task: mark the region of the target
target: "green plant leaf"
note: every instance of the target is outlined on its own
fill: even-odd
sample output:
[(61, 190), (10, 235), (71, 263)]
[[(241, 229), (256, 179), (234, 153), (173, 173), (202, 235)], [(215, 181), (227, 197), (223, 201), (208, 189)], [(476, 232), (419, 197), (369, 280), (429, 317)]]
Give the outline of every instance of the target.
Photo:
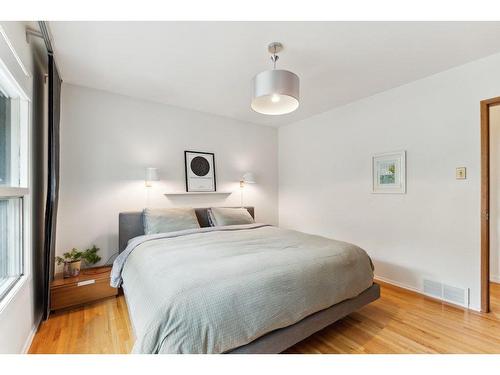
[(101, 258), (97, 253), (100, 249), (93, 245), (92, 248), (86, 249), (82, 254), (82, 258), (87, 264), (92, 265), (100, 261), (102, 259)]
[(101, 257), (97, 253), (100, 249), (93, 245), (92, 247), (83, 251), (77, 250), (79, 249), (74, 248), (69, 251), (62, 254), (62, 257), (58, 256), (55, 259), (58, 265), (67, 262), (71, 262), (75, 261), (84, 260), (86, 264), (92, 265), (100, 261)]

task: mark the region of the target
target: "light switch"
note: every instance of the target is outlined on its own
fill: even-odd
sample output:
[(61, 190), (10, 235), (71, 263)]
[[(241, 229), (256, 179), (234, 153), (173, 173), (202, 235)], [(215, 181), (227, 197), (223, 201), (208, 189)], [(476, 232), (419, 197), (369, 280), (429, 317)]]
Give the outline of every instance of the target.
[(456, 170), (456, 178), (457, 180), (462, 179), (466, 179), (466, 167), (457, 167)]

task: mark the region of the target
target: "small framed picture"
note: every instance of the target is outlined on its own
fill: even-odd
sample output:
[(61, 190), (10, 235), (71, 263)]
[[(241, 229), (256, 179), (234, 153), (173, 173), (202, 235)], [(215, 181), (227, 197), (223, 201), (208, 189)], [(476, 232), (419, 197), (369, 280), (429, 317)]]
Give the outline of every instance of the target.
[(372, 160), (372, 178), (373, 182), (372, 189), (372, 193), (381, 193), (406, 194), (406, 151), (398, 151), (373, 155)]
[(186, 190), (186, 192), (216, 192), (215, 160), (213, 153), (190, 151), (184, 151), (185, 159)]

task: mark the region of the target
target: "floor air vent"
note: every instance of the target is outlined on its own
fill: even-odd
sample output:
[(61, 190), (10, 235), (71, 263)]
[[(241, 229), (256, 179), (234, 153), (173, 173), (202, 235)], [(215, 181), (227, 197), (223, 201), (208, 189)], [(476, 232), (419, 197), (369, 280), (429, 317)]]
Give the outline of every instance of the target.
[(423, 291), (426, 295), (440, 299), (461, 306), (468, 307), (469, 303), (469, 290), (448, 285), (435, 281), (424, 279), (423, 282)]
[(463, 306), (467, 306), (468, 304), (466, 290), (452, 286), (447, 285), (443, 283), (443, 299), (450, 302)]
[(423, 286), (424, 290), (423, 288), (424, 293), (430, 296), (436, 297), (441, 299), (443, 296), (443, 288), (441, 283), (435, 281), (424, 279)]

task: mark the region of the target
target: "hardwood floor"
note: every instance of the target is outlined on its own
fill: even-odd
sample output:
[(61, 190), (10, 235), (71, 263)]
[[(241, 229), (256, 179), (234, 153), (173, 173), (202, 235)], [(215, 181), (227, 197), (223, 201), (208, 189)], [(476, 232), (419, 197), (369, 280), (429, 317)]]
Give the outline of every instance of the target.
[[(379, 300), (354, 313), (287, 350), (286, 353), (500, 353), (500, 284), (491, 284), (491, 300), (492, 312), (488, 314), (480, 314), (444, 304), (394, 286), (382, 284), (382, 295)], [(127, 310), (123, 295), (69, 311), (57, 313), (41, 325), (30, 348), (30, 353), (128, 353), (131, 349), (133, 342)]]
[(500, 353), (500, 284), (491, 284), (492, 298), (492, 313), (482, 314), (447, 305), (406, 290), (386, 284), (382, 284), (382, 297), (378, 300), (289, 349), (287, 353), (401, 353), (409, 354), (420, 353)]
[(125, 301), (123, 296), (113, 297), (74, 309), (57, 312), (51, 315), (48, 320), (42, 323), (32, 342), (29, 353), (48, 354), (63, 354), (67, 353), (76, 354), (108, 354), (129, 353), (133, 345), (132, 330)]

